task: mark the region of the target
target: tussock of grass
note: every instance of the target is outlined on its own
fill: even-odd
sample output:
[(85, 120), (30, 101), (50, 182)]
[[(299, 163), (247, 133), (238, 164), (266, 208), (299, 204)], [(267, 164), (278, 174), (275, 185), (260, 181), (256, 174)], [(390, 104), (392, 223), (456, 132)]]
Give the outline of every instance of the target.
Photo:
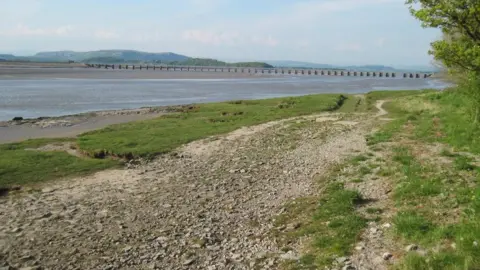
[(463, 156), (459, 156), (455, 158), (454, 163), (457, 170), (461, 170), (472, 171), (476, 169), (476, 166), (470, 163), (472, 160), (473, 159)]

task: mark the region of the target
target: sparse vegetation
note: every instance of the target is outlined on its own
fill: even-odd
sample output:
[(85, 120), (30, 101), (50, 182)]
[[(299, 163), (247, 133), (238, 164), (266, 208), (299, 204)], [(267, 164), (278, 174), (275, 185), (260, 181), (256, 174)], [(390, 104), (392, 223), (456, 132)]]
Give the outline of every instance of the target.
[[(298, 262), (291, 262), (284, 266), (288, 269), (318, 269), (330, 265), (335, 258), (347, 255), (351, 253), (351, 246), (357, 241), (360, 231), (366, 226), (366, 220), (356, 213), (356, 207), (362, 200), (361, 196), (357, 192), (344, 189), (343, 184), (331, 182), (325, 189), (320, 198), (316, 208), (306, 212), (314, 214), (309, 221), (307, 216), (307, 222), (296, 230), (288, 233), (288, 237), (309, 236), (312, 238), (312, 242), (308, 249), (310, 251), (302, 257)], [(298, 209), (295, 211), (290, 210), (290, 219), (294, 214), (299, 215), (299, 211), (304, 211), (304, 209)]]

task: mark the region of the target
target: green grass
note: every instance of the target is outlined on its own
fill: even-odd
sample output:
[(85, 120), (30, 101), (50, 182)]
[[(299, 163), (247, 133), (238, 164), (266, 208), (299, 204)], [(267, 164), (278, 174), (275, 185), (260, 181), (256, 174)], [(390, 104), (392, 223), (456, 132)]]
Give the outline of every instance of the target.
[(301, 227), (296, 231), (292, 233), (295, 237), (310, 235), (313, 240), (309, 249), (309, 253), (305, 254), (299, 262), (293, 262), (286, 268), (295, 269), (322, 269), (332, 263), (335, 258), (349, 255), (353, 244), (357, 241), (361, 230), (365, 228), (367, 220), (358, 215), (355, 210), (358, 204), (362, 202), (360, 194), (354, 191), (344, 189), (343, 185), (338, 183), (332, 183), (327, 186), (316, 208), (313, 212), (312, 220), (306, 225)]
[(445, 143), (453, 147), (457, 150), (465, 151), (469, 151), (473, 153), (480, 154), (480, 125), (473, 125), (470, 107), (471, 107), (471, 100), (467, 97), (453, 90), (442, 93), (434, 93), (421, 97), (425, 102), (429, 102), (434, 105), (438, 106), (440, 110), (436, 112), (423, 112), (419, 115), (414, 138), (430, 142), (440, 142)]
[(122, 157), (130, 158), (138, 156), (149, 157), (168, 152), (183, 144), (213, 135), (229, 132), (244, 126), (248, 126), (285, 118), (339, 109), (345, 100), (345, 95), (311, 95), (298, 97), (243, 101), (237, 101), (196, 105), (180, 113), (171, 114), (152, 120), (116, 125), (81, 135), (78, 139), (78, 144), (81, 149), (95, 157), (100, 157), (112, 155)]
[[(473, 124), (469, 110), (471, 103), (468, 98), (455, 91), (440, 92), (432, 92), (417, 96), (406, 96), (393, 99), (386, 110), (392, 110), (401, 127), (392, 132), (390, 127), (383, 127), (373, 138), (373, 142), (389, 141), (402, 146), (393, 148), (387, 162), (397, 174), (388, 174), (394, 184), (393, 197), (397, 212), (393, 219), (395, 241), (401, 241), (404, 245), (415, 243), (428, 251), (424, 257), (414, 252), (406, 253), (393, 268), (414, 270), (433, 269), (480, 269), (480, 186), (480, 171), (475, 164), (474, 159), (458, 152), (468, 152), (480, 155), (480, 133), (479, 126)], [(449, 159), (452, 163), (438, 164), (435, 152), (422, 151), (421, 148), (431, 143), (439, 143), (444, 145), (439, 154), (444, 159)], [(429, 161), (424, 158), (428, 155), (432, 156)]]
[(46, 144), (52, 143), (68, 141), (72, 139), (40, 139), (38, 140), (30, 140), (18, 143), (6, 144), (0, 145), (0, 188), (6, 188), (17, 185), (33, 184), (64, 177), (75, 176), (87, 174), (97, 171), (116, 166), (120, 163), (107, 159), (103, 160), (75, 157), (65, 152), (45, 152), (29, 150), (24, 150), (37, 148)]
[(476, 169), (477, 167), (469, 162), (472, 162), (472, 159), (464, 156), (459, 156), (455, 158), (454, 163), (455, 166), (457, 170), (461, 170), (472, 171)]
[(360, 163), (368, 160), (368, 157), (367, 157), (363, 155), (357, 155), (359, 156), (354, 156), (350, 161), (351, 164), (354, 165), (358, 165)]
[(416, 96), (429, 93), (436, 92), (436, 90), (402, 90), (398, 91), (374, 91), (367, 94), (366, 98), (367, 108), (370, 110), (374, 110), (376, 101), (381, 100), (389, 100), (402, 97), (415, 96)]

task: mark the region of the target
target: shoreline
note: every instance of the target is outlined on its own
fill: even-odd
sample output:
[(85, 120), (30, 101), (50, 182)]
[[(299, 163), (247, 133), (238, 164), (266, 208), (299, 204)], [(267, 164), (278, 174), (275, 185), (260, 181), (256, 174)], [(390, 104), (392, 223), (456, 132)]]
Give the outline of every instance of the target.
[(145, 107), (136, 109), (108, 110), (87, 112), (78, 114), (50, 117), (29, 118), (17, 120), (0, 121), (0, 144), (17, 142), (30, 139), (47, 138), (73, 137), (86, 132), (100, 129), (111, 125), (152, 119), (175, 111), (189, 105), (180, 105), (176, 106)]
[(279, 77), (274, 74), (248, 73), (222, 72), (176, 71), (144, 70), (124, 70), (99, 69), (76, 67), (6, 67), (0, 65), (0, 80), (17, 80), (40, 79), (123, 79), (127, 80), (138, 79), (224, 79), (259, 78)]

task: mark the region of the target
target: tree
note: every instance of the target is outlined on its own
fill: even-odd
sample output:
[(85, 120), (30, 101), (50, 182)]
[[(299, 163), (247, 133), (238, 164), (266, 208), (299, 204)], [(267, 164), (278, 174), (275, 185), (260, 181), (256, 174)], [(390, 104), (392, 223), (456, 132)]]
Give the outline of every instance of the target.
[(480, 121), (480, 0), (406, 0), (412, 15), (421, 21), (423, 27), (440, 28), (444, 35), (443, 39), (432, 43), (432, 49), (428, 52), (433, 55), (435, 59), (442, 62), (450, 71), (463, 71), (468, 74), (468, 93), (474, 101), (474, 112), (475, 122)]
[(409, 7), (412, 15), (421, 21), (423, 27), (427, 27), (440, 28), (448, 38), (438, 41), (432, 42), (432, 49), (430, 52), (437, 60), (441, 60), (448, 67), (457, 67), (480, 74), (480, 0), (407, 0), (406, 3)]

